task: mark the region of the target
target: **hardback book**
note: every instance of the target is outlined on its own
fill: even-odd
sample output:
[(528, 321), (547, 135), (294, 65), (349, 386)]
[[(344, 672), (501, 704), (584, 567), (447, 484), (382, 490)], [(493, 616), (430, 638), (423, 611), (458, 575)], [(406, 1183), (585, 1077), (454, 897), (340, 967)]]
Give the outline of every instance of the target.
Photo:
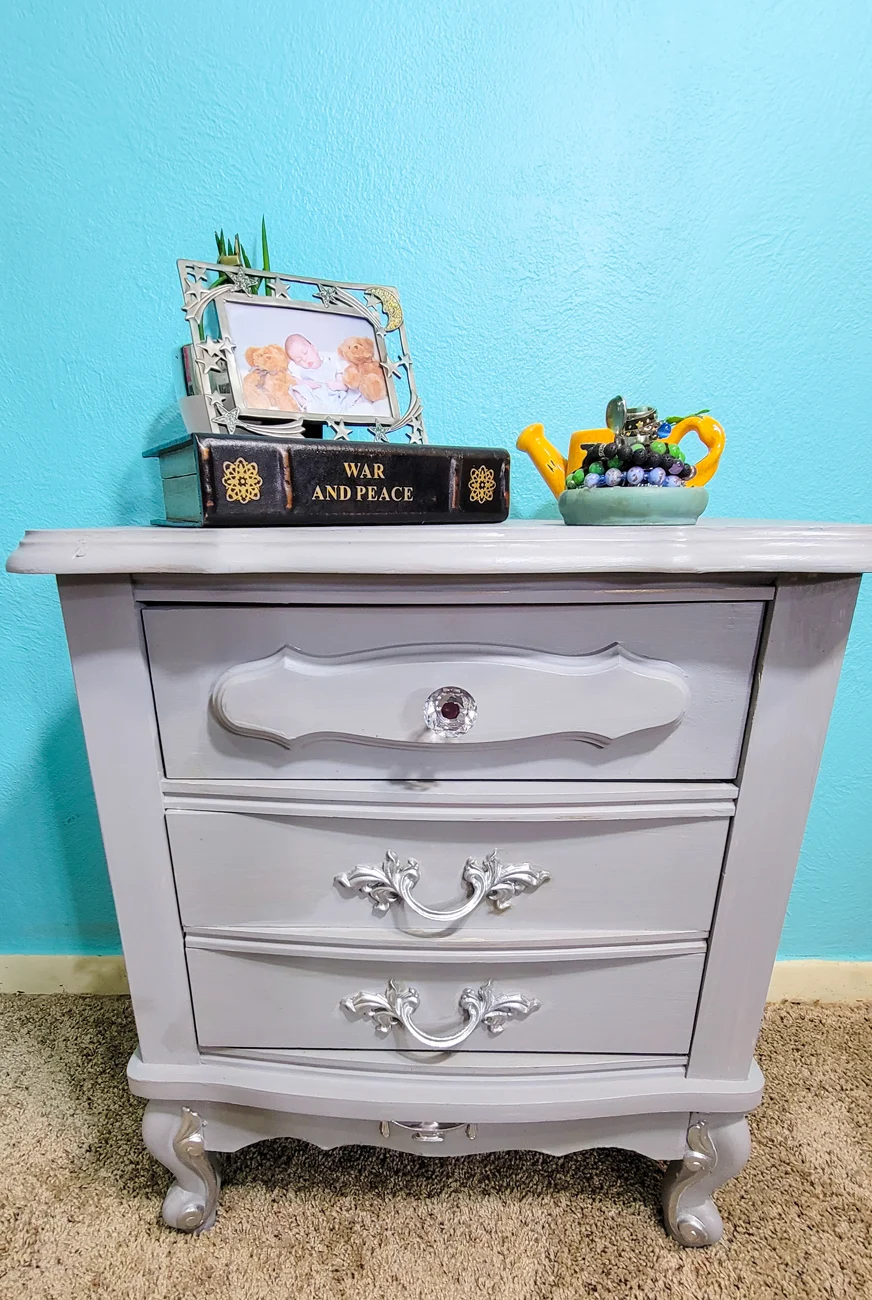
[(357, 443), (340, 441), (191, 434), (143, 453), (159, 461), (166, 517), (154, 523), (182, 526), (233, 527), (264, 526), (439, 523), (493, 523), (505, 520), (509, 509), (509, 453), (503, 449)]

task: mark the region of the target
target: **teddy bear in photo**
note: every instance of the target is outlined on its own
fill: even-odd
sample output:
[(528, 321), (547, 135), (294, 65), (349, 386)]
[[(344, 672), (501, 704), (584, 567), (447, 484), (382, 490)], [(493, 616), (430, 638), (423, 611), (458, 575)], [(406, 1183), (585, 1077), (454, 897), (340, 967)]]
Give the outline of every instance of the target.
[(358, 336), (350, 336), (337, 349), (339, 356), (349, 363), (343, 373), (343, 379), (348, 388), (359, 391), (368, 401), (375, 403), (384, 399), (388, 394), (383, 370), (380, 362), (375, 359), (375, 349), (373, 340)]
[(261, 347), (249, 347), (245, 352), (245, 359), (251, 370), (243, 376), (243, 390), (246, 407), (258, 409), (274, 409), (298, 413), (302, 408), (291, 392), (292, 377), (289, 372), (287, 355), (284, 348), (277, 344), (269, 344)]

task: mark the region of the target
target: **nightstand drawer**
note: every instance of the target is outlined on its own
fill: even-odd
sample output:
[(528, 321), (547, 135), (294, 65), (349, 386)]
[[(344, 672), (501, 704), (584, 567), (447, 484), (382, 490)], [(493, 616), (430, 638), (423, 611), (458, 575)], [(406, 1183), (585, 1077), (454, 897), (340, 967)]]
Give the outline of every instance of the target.
[(602, 949), (583, 956), (555, 960), (554, 954), (527, 954), (509, 960), (486, 955), (423, 959), (385, 951), (346, 953), (325, 948), (319, 955), (307, 953), (304, 946), (188, 939), (187, 959), (200, 1048), (277, 1049), (385, 1049), (416, 1051), (475, 1051), (680, 1054), (688, 1052), (704, 962), (703, 943)]
[(166, 775), (175, 778), (356, 778), (521, 777), (525, 779), (730, 779), (737, 771), (763, 609), (761, 601), (672, 604), (534, 607), (520, 617), (515, 607), (151, 607), (143, 613)]
[[(561, 809), (562, 820), (546, 820), (529, 809), (496, 809), (473, 820), (461, 811), (416, 820), (390, 820), (388, 811), (369, 807), (367, 817), (333, 813), (329, 804), (315, 816), (172, 810), (166, 816), (182, 922), (186, 928), (262, 932), (354, 931), (376, 944), (461, 931), (495, 943), (532, 940), (555, 943), (565, 934), (700, 936), (710, 927), (732, 805), (725, 802), (633, 806), (629, 789), (626, 806), (571, 806)], [(450, 804), (450, 785), (442, 791)]]

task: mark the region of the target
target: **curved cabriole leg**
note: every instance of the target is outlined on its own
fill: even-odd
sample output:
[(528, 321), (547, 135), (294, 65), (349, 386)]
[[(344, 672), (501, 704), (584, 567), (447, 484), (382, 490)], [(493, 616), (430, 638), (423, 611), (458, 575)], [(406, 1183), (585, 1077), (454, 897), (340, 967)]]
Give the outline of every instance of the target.
[(743, 1115), (711, 1116), (693, 1115), (688, 1129), (686, 1153), (683, 1160), (673, 1162), (665, 1175), (663, 1187), (663, 1209), (666, 1226), (671, 1236), (684, 1246), (700, 1247), (712, 1245), (722, 1239), (723, 1223), (712, 1198), (714, 1191), (741, 1171), (750, 1156), (750, 1136), (747, 1118)]
[(143, 1138), (148, 1151), (173, 1174), (175, 1179), (163, 1202), (162, 1215), (167, 1225), (185, 1232), (200, 1233), (212, 1227), (216, 1219), (220, 1182), (214, 1159), (206, 1150), (203, 1121), (193, 1109), (177, 1104), (149, 1101), (143, 1119)]

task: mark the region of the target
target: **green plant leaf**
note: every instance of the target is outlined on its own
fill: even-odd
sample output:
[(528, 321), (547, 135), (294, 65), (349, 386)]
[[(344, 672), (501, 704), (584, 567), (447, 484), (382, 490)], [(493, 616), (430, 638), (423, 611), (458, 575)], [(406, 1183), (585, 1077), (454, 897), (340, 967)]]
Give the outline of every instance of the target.
[(703, 408), (702, 410), (680, 417), (665, 417), (664, 422), (674, 425), (679, 423), (686, 419), (692, 418), (710, 413), (710, 408)]
[[(252, 269), (252, 264), (246, 251), (240, 242), (240, 251), (243, 264), (247, 269)], [(256, 296), (259, 292), (262, 278), (258, 277), (254, 282), (253, 286), (250, 288), (249, 293)]]
[[(270, 265), (267, 235), (264, 216), (262, 216), (261, 238), (262, 242), (262, 268), (267, 271), (271, 269)], [(264, 290), (266, 296), (273, 296), (273, 290), (271, 285), (268, 280), (264, 280)]]

